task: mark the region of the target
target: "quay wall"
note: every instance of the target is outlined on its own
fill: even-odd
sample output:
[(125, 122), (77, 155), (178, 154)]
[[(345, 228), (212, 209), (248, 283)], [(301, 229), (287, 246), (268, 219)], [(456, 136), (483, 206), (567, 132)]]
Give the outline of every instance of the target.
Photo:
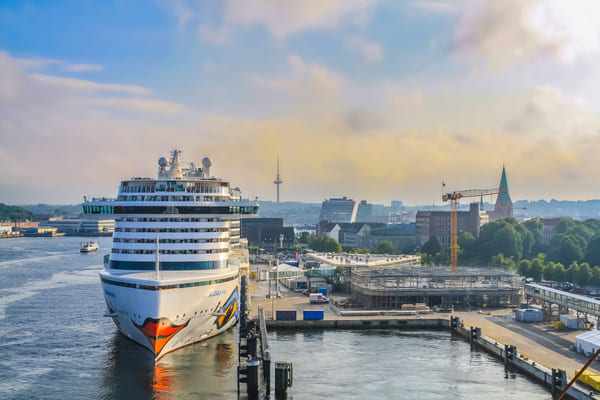
[(336, 320), (326, 319), (324, 320), (297, 320), (293, 321), (273, 320), (267, 320), (267, 328), (278, 329), (378, 329), (393, 328), (416, 329), (447, 329), (451, 326), (449, 320), (443, 319), (371, 319), (367, 320), (355, 319), (340, 319)]
[[(471, 340), (471, 327), (460, 323), (456, 329), (451, 329), (451, 320), (442, 318), (412, 318), (410, 319), (339, 319), (313, 320), (295, 320), (291, 321), (277, 320), (266, 320), (267, 329), (410, 329), (451, 330), (467, 341), (499, 359), (508, 365), (551, 389), (552, 385), (552, 370), (538, 363), (519, 353), (511, 360), (506, 360), (505, 345), (496, 341), (482, 334), (476, 339)], [(566, 397), (578, 400), (592, 400), (597, 398), (590, 395), (590, 390), (573, 385), (569, 390)]]

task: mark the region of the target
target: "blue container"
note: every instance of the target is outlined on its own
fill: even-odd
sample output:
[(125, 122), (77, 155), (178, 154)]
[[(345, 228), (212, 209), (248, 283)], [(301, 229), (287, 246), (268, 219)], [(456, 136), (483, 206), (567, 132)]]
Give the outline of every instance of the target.
[(307, 282), (299, 281), (296, 285), (297, 289), (307, 289)]
[(323, 287), (319, 287), (318, 289), (319, 293), (320, 293), (324, 296), (327, 296), (327, 288)]
[(322, 310), (305, 310), (303, 313), (303, 319), (306, 320), (323, 320), (324, 318), (324, 311)]
[(276, 311), (276, 320), (281, 320), (294, 321), (297, 319), (295, 310), (289, 310), (291, 311), (285, 310), (280, 310)]

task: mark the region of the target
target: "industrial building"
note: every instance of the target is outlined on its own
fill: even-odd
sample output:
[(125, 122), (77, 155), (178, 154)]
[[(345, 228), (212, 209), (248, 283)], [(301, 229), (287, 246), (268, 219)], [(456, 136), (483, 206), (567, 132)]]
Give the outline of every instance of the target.
[(502, 270), (486, 268), (459, 267), (456, 273), (449, 267), (404, 267), (400, 268), (358, 268), (352, 270), (351, 281), (351, 291), (354, 302), (361, 304), (364, 308), (377, 309), (400, 309), (403, 304), (423, 303), (428, 306), (469, 308), (474, 307), (505, 307), (512, 304), (518, 305), (520, 301), (520, 280), (519, 275)]

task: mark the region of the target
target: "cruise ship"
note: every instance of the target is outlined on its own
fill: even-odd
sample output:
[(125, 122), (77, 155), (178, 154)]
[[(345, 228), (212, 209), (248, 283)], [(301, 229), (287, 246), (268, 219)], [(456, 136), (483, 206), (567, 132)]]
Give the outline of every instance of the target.
[(169, 160), (162, 156), (158, 161), (158, 179), (134, 177), (121, 182), (116, 199), (101, 198), (83, 202), (84, 213), (92, 217), (114, 216), (115, 224), (111, 254), (104, 256), (105, 269), (99, 273), (108, 315), (124, 335), (150, 350), (156, 362), (166, 354), (182, 347), (214, 336), (230, 328), (238, 319), (238, 290), (240, 272), (248, 268), (248, 248), (240, 237), (240, 219), (257, 216), (258, 202), (242, 199), (239, 188), (232, 188), (228, 182), (211, 175), (212, 160), (204, 158), (199, 168), (194, 163), (184, 164), (180, 150), (173, 150)]

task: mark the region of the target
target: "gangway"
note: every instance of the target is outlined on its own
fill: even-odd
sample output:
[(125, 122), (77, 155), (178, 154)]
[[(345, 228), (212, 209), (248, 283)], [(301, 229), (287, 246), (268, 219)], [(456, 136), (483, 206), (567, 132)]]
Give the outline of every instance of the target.
[(598, 317), (600, 323), (600, 301), (592, 298), (563, 291), (545, 286), (536, 284), (526, 284), (524, 288), (524, 292), (526, 296), (534, 298), (574, 310), (581, 313)]

